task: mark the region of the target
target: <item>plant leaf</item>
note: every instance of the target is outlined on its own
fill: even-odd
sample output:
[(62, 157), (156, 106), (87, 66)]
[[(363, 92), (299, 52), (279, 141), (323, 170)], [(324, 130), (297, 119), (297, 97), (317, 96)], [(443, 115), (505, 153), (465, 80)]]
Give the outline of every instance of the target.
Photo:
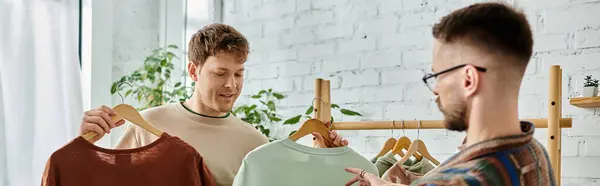
[(181, 82), (179, 82), (175, 84), (174, 87), (178, 87), (181, 86)]
[(254, 113), (256, 117), (255, 117), (256, 119), (256, 123), (261, 123), (261, 121), (262, 121), (260, 116), (258, 112), (255, 110), (254, 109)]
[(168, 52), (167, 55), (167, 60), (168, 62), (172, 61), (172, 59), (174, 56), (174, 54), (170, 52)]
[(131, 94), (133, 90), (129, 89), (131, 90), (129, 90), (126, 92), (124, 97), (126, 97)]
[(295, 131), (290, 132), (288, 136), (290, 136), (297, 132), (297, 130), (293, 130)]
[(281, 121), (282, 119), (278, 117), (271, 117), (271, 120), (277, 122)]
[(273, 93), (273, 96), (278, 99), (283, 99), (285, 96), (279, 93)]
[(271, 93), (272, 91), (271, 87), (270, 89), (269, 87), (268, 92)]
[(351, 110), (345, 109), (342, 109), (340, 110), (341, 112), (342, 113), (346, 115), (353, 116), (363, 116), (359, 113)]
[(165, 66), (169, 63), (167, 63), (167, 59), (162, 59), (164, 60), (161, 60), (160, 64), (161, 66)]
[(331, 108), (340, 108), (340, 106), (336, 104), (331, 104)]
[(262, 97), (259, 95), (252, 95), (251, 98), (256, 99), (258, 99)]
[(145, 69), (149, 74), (154, 72), (154, 68), (153, 70), (152, 66), (148, 66), (150, 65), (146, 66), (145, 65)]
[(257, 106), (257, 105), (254, 104), (252, 105), (247, 109), (249, 110), (253, 110), (258, 107)]
[(245, 111), (243, 110), (247, 107), (244, 105), (239, 107), (238, 107), (234, 109), (233, 113), (234, 115), (243, 111)]
[(262, 90), (260, 91), (259, 91), (258, 95), (262, 95), (262, 94), (266, 93), (266, 90)]
[(177, 45), (176, 45), (170, 44), (172, 45), (168, 45), (167, 48), (171, 48), (176, 49), (178, 48)]
[(284, 121), (283, 125), (287, 125), (286, 124), (290, 125), (298, 123), (300, 121), (301, 115), (297, 115), (297, 116), (290, 118), (285, 121)]
[(261, 110), (261, 112), (265, 114), (268, 119), (271, 120), (271, 119), (270, 115), (269, 115), (267, 110)]
[(111, 94), (114, 94), (117, 90), (118, 83), (117, 85), (117, 83), (113, 83), (111, 87)]
[(313, 106), (311, 106), (306, 110), (305, 114), (308, 115), (312, 114), (314, 110)]
[(276, 110), (275, 103), (272, 101), (268, 101), (268, 105), (267, 103), (268, 108), (272, 111), (275, 111)]

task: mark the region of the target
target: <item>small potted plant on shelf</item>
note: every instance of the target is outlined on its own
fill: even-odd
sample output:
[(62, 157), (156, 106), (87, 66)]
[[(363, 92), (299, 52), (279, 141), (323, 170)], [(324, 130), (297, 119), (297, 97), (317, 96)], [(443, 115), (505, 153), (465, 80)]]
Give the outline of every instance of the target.
[(598, 84), (599, 80), (595, 79), (594, 78), (593, 80), (591, 75), (585, 77), (585, 81), (583, 89), (583, 97), (594, 97), (597, 95), (598, 91)]

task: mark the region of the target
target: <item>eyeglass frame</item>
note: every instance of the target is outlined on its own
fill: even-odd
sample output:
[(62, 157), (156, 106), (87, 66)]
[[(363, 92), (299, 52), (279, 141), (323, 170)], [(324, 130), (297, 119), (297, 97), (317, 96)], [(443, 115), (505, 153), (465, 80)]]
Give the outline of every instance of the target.
[[(434, 74), (429, 73), (425, 74), (423, 78), (422, 79), (426, 86), (432, 91), (433, 91), (433, 88), (429, 86), (428, 82), (427, 84), (428, 79), (432, 78), (436, 78), (440, 75), (451, 71), (457, 69), (464, 67), (471, 64), (461, 64), (463, 65), (458, 65)], [(473, 65), (478, 71), (485, 72), (487, 71), (487, 69), (483, 67), (475, 66)]]

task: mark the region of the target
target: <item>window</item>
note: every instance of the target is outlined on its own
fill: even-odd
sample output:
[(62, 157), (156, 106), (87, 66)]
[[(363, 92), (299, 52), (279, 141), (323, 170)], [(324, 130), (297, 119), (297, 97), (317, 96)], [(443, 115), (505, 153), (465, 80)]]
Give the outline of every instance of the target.
[[(203, 27), (212, 23), (221, 22), (221, 14), (222, 10), (220, 4), (223, 2), (219, 0), (187, 0), (185, 4), (185, 22), (184, 35), (185, 37), (184, 46), (181, 46), (182, 50), (184, 51), (182, 59), (187, 59), (187, 53), (188, 47), (187, 45), (193, 34)], [(187, 60), (182, 60), (183, 66), (185, 69), (187, 64)], [(188, 76), (185, 82), (192, 83)]]
[(91, 102), (91, 63), (92, 58), (91, 54), (92, 48), (91, 42), (92, 26), (92, 15), (91, 0), (79, 0), (80, 5), (79, 6), (80, 11), (79, 16), (79, 54), (81, 70), (82, 93), (83, 103), (83, 110), (89, 110), (91, 106), (90, 104)]

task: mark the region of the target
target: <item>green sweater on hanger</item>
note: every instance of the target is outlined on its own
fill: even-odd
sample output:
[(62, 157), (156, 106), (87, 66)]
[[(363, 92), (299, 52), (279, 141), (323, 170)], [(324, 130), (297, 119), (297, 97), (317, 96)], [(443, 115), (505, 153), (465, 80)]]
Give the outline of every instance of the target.
[(378, 175), (377, 168), (371, 162), (349, 147), (323, 148), (314, 148), (299, 144), (289, 139), (285, 138), (259, 147), (247, 154), (234, 181), (233, 186), (304, 186), (308, 185), (315, 186), (324, 186), (343, 185), (348, 181), (355, 176), (343, 169), (347, 167), (352, 167), (364, 169), (368, 172)]
[[(412, 158), (410, 158), (405, 162), (403, 163), (402, 167), (406, 170), (416, 173), (425, 174), (430, 171), (434, 169), (436, 166), (429, 161), (428, 159), (424, 158), (420, 161)], [(396, 159), (394, 154), (390, 152), (388, 152), (383, 156), (379, 157), (374, 163), (378, 170), (380, 176), (383, 176), (386, 172), (388, 170), (395, 164), (396, 164), (398, 160)]]

